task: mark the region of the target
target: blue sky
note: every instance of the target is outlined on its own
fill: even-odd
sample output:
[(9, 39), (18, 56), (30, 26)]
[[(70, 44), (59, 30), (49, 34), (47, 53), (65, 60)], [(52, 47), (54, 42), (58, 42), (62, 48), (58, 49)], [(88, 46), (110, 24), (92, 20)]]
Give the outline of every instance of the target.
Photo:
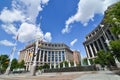
[(119, 0), (0, 0), (0, 47), (0, 54), (7, 54), (9, 55), (14, 45), (16, 36), (19, 35), (17, 46), (17, 49), (15, 53), (15, 56), (17, 59), (18, 55), (18, 51), (24, 48), (29, 42), (33, 40), (37, 37), (41, 37), (44, 41), (51, 42), (62, 42), (66, 44), (73, 50), (79, 50), (82, 55), (85, 56), (86, 54), (83, 44), (83, 43), (85, 40), (85, 35), (86, 35), (94, 29), (101, 21), (104, 16), (104, 12), (107, 8), (110, 5)]

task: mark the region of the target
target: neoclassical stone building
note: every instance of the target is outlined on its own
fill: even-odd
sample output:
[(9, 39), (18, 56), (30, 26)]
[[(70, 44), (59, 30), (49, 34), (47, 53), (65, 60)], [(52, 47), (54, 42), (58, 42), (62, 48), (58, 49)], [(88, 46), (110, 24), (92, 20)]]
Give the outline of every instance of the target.
[(62, 43), (57, 43), (41, 42), (39, 40), (38, 46), (38, 50), (37, 55), (33, 55), (35, 54), (35, 43), (32, 43), (28, 45), (22, 50), (20, 51), (19, 60), (19, 61), (24, 60), (25, 62), (26, 70), (30, 70), (33, 63), (34, 57), (35, 56), (37, 56), (36, 60), (37, 66), (41, 66), (45, 64), (46, 63), (50, 65), (51, 65), (55, 66), (53, 67), (56, 68), (56, 64), (57, 65), (64, 61), (72, 61), (72, 62), (74, 61), (73, 56), (73, 51), (71, 51), (69, 47), (66, 45)]
[(106, 51), (110, 48), (108, 47), (109, 45), (109, 41), (113, 40), (117, 40), (118, 38), (114, 36), (115, 35), (111, 32), (110, 27), (112, 26), (108, 23), (104, 23), (106, 22), (104, 21), (107, 13), (109, 9), (111, 9), (113, 5), (109, 7), (108, 8), (105, 12), (105, 15), (103, 19), (99, 25), (92, 31), (87, 35), (86, 34), (85, 41), (83, 42), (86, 52), (86, 54), (89, 62), (89, 59), (93, 59), (96, 58), (96, 55), (98, 51), (102, 50)]
[(81, 57), (80, 52), (75, 50), (74, 52), (73, 50), (73, 56), (75, 63), (79, 65), (80, 64), (82, 63), (80, 63), (81, 59), (80, 61)]
[(108, 50), (109, 42), (109, 41), (114, 40), (116, 40), (117, 39), (110, 30), (110, 27), (112, 27), (108, 24), (104, 24), (106, 23), (101, 22), (101, 24), (96, 27), (93, 31), (88, 34), (85, 38), (86, 39), (83, 44), (84, 44), (84, 45), (88, 59), (92, 59), (96, 58), (96, 55), (98, 51), (102, 50), (107, 51)]

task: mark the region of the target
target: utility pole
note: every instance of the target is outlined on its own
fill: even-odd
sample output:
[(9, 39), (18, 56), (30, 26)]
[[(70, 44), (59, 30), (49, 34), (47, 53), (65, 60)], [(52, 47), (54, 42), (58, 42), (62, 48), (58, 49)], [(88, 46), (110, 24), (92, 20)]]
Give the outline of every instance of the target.
[(42, 40), (41, 36), (39, 39), (38, 36), (36, 36), (35, 45), (35, 52), (33, 56), (34, 57), (33, 64), (31, 70), (31, 75), (34, 76), (36, 75), (36, 66), (37, 66), (36, 62), (38, 50), (38, 46), (39, 40), (42, 41)]
[(10, 71), (11, 65), (14, 55), (15, 51), (16, 51), (16, 47), (18, 39), (18, 34), (15, 42), (15, 44), (10, 55), (10, 60), (7, 68), (5, 74), (8, 75), (9, 75)]
[(36, 39), (35, 46), (35, 51), (34, 56), (33, 54), (34, 59), (31, 71), (31, 75), (33, 76), (37, 75), (35, 74), (36, 72), (36, 62), (38, 49), (38, 39)]
[[(101, 24), (100, 26), (104, 36), (105, 36), (105, 39), (109, 50), (111, 50), (111, 48), (109, 41), (103, 29), (104, 25)], [(118, 66), (116, 67), (120, 67), (118, 65), (119, 63), (117, 59), (113, 56), (114, 60), (115, 58), (115, 64)], [(111, 52), (112, 52), (113, 51), (111, 51)]]

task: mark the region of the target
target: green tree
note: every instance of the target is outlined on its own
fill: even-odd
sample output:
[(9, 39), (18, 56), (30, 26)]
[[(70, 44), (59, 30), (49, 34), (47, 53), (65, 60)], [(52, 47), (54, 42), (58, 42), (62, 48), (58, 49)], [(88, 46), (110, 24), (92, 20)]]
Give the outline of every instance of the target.
[(42, 66), (38, 66), (37, 69), (37, 70), (48, 69), (51, 67), (46, 63)]
[(120, 1), (110, 7), (108, 9), (106, 12), (104, 19), (105, 23), (109, 23), (112, 27), (111, 26), (111, 30), (115, 35), (116, 36), (118, 37), (120, 34)]
[(115, 40), (117, 41), (112, 41), (110, 42), (112, 53), (113, 51), (113, 54), (118, 60), (120, 63), (120, 40)]
[(102, 50), (97, 53), (97, 57), (94, 61), (95, 64), (100, 64), (103, 68), (105, 65), (109, 67), (111, 66), (115, 66), (115, 62), (113, 56), (110, 52), (106, 52)]
[(18, 63), (17, 59), (14, 58), (12, 61), (11, 66), (11, 70), (18, 68)]
[(42, 70), (43, 68), (43, 66), (39, 66), (38, 65), (37, 70)]
[(25, 63), (23, 59), (22, 61), (18, 63), (18, 67), (21, 68), (25, 68), (25, 64), (24, 66)]
[(50, 66), (46, 63), (42, 66), (43, 68), (44, 69), (49, 69)]
[(63, 66), (63, 62), (65, 65), (65, 67), (68, 67), (68, 62), (66, 61), (64, 61), (60, 63), (60, 67), (62, 68)]
[(5, 72), (6, 68), (7, 69), (9, 62), (9, 60), (8, 55), (1, 55), (0, 58), (0, 70), (2, 73)]
[(74, 66), (74, 62), (72, 61), (70, 62), (71, 66)]
[(83, 65), (88, 65), (88, 63), (87, 58), (84, 58), (83, 61)]

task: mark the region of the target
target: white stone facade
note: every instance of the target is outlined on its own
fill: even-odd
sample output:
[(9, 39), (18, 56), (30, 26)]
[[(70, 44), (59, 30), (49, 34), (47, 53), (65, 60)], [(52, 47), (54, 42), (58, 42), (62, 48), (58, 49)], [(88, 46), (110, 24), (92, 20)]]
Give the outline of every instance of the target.
[[(103, 28), (99, 25), (97, 26), (99, 27), (97, 27), (91, 32), (86, 36), (86, 39), (83, 44), (84, 44), (85, 49), (86, 51), (87, 57), (88, 59), (92, 59), (96, 58), (97, 55), (96, 55), (98, 51), (102, 50), (107, 51), (109, 49), (108, 46), (107, 42), (105, 41), (109, 40), (107, 41), (116, 40), (117, 39), (110, 30), (110, 25), (106, 24), (105, 23)], [(101, 24), (103, 24), (102, 22)]]
[(30, 70), (33, 63), (34, 57), (35, 56), (37, 56), (36, 60), (37, 66), (41, 66), (45, 64), (46, 63), (50, 65), (51, 67), (51, 65), (54, 66), (55, 69), (57, 64), (58, 66), (61, 62), (66, 61), (73, 61), (73, 53), (68, 46), (62, 43), (51, 43), (43, 42), (39, 42), (38, 46), (38, 50), (37, 55), (34, 55), (35, 47), (35, 43), (29, 44), (29, 45), (25, 47), (26, 48), (20, 51), (19, 61), (24, 60), (25, 62), (26, 70)]

